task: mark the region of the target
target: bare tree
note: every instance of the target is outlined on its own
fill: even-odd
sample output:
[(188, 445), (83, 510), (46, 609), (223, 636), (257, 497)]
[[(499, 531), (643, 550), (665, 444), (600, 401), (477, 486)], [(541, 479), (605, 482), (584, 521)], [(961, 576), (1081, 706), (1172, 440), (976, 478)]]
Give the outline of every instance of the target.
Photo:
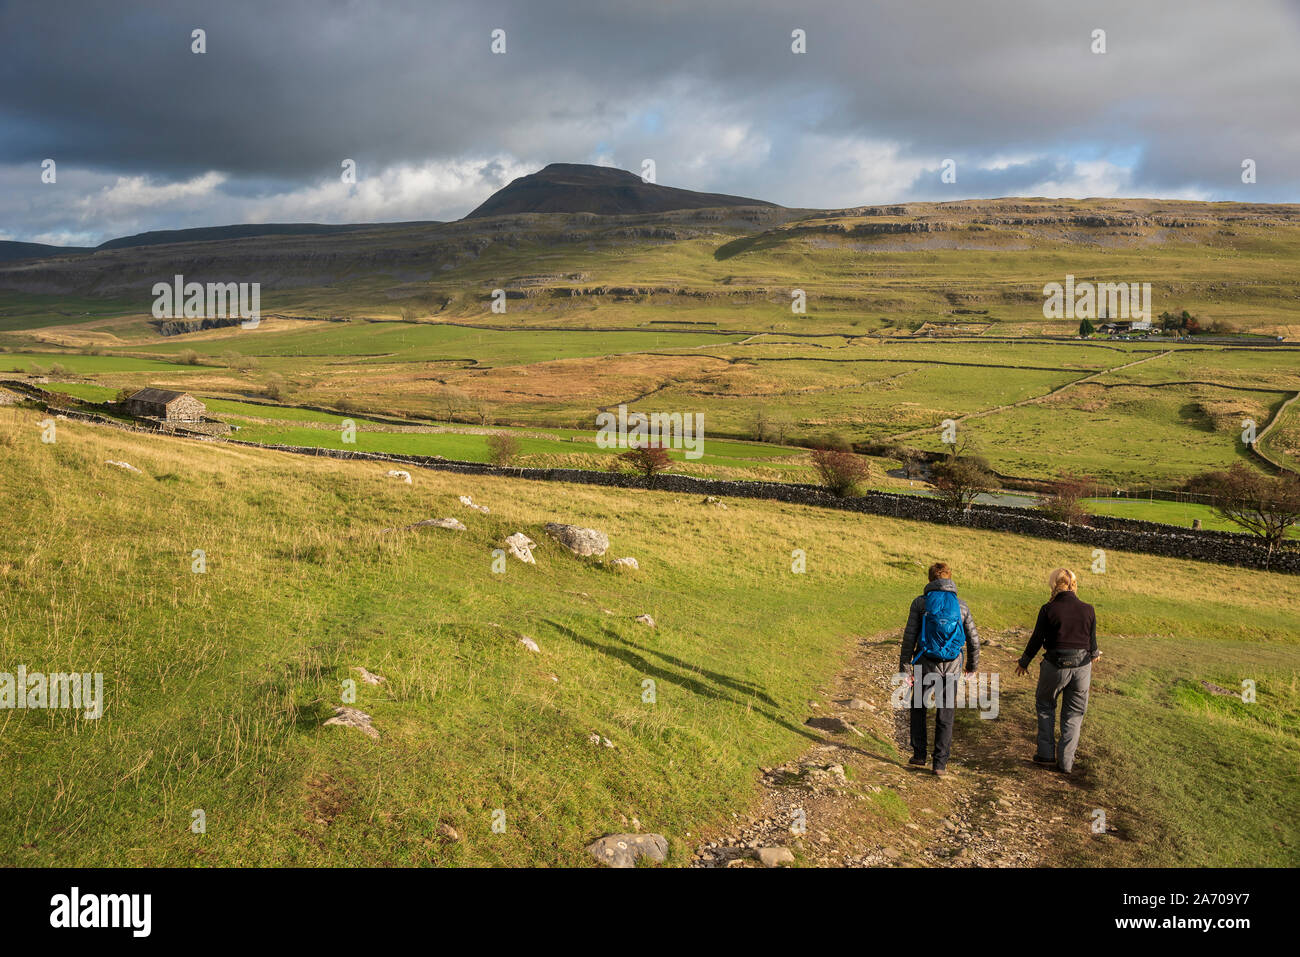
[(464, 391), (454, 386), (445, 386), (437, 393), (436, 401), (442, 407), (444, 420), (449, 422), (456, 421), (456, 416), (468, 405), (468, 397)]
[(963, 454), (967, 451), (968, 443), (964, 441), (951, 446), (947, 457), (931, 466), (931, 483), (943, 501), (955, 508), (967, 510), (980, 494), (994, 490), (997, 486), (997, 480), (987, 460), (977, 453)]
[(1039, 503), (1039, 509), (1055, 520), (1074, 525), (1087, 525), (1088, 514), (1082, 501), (1097, 484), (1091, 477), (1062, 471), (1053, 482), (1051, 492)]
[(1215, 509), (1218, 514), (1262, 539), (1266, 546), (1269, 562), (1277, 549), (1283, 546), (1289, 529), (1300, 522), (1300, 475), (1288, 472), (1276, 477), (1264, 475), (1237, 461), (1230, 470), (1203, 473), (1188, 483), (1189, 489), (1207, 492), (1215, 496)]
[(776, 444), (785, 445), (796, 424), (793, 416), (786, 412), (780, 411), (770, 415), (768, 422), (769, 431)]

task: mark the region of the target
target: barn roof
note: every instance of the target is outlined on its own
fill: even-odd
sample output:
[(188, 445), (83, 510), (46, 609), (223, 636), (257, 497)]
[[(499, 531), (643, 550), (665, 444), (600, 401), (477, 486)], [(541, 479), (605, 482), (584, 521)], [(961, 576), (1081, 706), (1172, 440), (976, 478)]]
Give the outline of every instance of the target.
[(188, 393), (155, 388), (144, 388), (132, 394), (129, 400), (167, 405), (179, 398), (185, 397)]

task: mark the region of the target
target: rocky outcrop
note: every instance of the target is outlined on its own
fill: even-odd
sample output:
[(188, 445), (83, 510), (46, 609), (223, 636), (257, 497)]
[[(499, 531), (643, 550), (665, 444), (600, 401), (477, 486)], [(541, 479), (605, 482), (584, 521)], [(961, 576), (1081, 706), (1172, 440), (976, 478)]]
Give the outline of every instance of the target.
[(371, 738), (379, 738), (379, 731), (372, 726), (371, 716), (355, 708), (345, 706), (335, 707), (335, 716), (325, 721), (325, 725), (335, 725), (357, 729), (361, 731)]
[(664, 862), (668, 857), (668, 843), (665, 837), (659, 834), (624, 834), (609, 834), (590, 844), (586, 849), (597, 861), (610, 867), (619, 868), (630, 868), (636, 866), (636, 861), (641, 858), (656, 862)]
[(516, 532), (504, 540), (507, 552), (520, 561), (529, 564), (537, 564), (531, 550), (535, 546), (534, 542), (521, 532)]
[(430, 519), (421, 521), (404, 527), (404, 530), (408, 530), (425, 527), (434, 527), (460, 531), (466, 530), (466, 526), (458, 520), (449, 516), (448, 518)]
[(583, 557), (604, 555), (609, 546), (608, 535), (598, 530), (559, 523), (548, 523), (545, 527), (546, 532), (575, 554)]

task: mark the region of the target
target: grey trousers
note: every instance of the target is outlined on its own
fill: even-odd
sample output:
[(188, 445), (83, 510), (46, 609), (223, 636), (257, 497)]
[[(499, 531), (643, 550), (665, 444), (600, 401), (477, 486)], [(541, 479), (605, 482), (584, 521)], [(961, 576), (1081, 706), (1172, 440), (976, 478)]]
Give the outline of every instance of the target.
[[(1091, 673), (1091, 660), (1078, 667), (1059, 668), (1044, 658), (1041, 663), (1036, 695), (1037, 730), (1037, 757), (1048, 762), (1055, 759), (1059, 768), (1067, 772), (1072, 769), (1081, 728), (1088, 701)], [(1061, 702), (1059, 744), (1055, 739), (1054, 729), (1058, 698)]]

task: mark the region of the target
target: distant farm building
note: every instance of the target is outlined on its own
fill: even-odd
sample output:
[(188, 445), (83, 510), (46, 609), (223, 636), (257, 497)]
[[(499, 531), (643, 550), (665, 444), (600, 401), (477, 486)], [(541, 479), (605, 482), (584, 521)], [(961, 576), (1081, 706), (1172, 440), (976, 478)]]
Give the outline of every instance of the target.
[(127, 398), (125, 404), (126, 409), (132, 416), (154, 419), (170, 423), (195, 423), (203, 421), (206, 411), (204, 404), (187, 393), (154, 388), (145, 388), (134, 393)]
[(231, 431), (230, 426), (223, 422), (206, 417), (206, 407), (203, 403), (187, 393), (147, 387), (134, 393), (124, 400), (122, 407), (142, 425), (168, 432), (214, 436), (225, 435)]
[(1133, 321), (1115, 321), (1102, 323), (1098, 328), (1099, 332), (1108, 335), (1149, 334), (1155, 331), (1151, 320), (1135, 320)]

